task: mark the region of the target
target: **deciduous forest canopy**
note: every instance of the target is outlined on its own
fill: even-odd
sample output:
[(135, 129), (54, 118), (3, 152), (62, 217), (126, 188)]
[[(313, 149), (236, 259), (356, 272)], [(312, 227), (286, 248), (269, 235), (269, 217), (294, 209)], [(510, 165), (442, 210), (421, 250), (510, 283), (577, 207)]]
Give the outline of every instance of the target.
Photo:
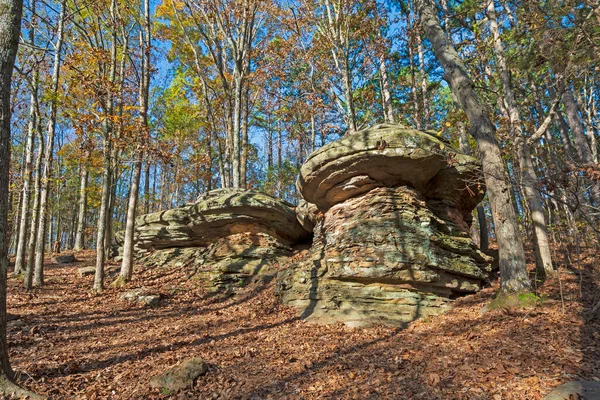
[[(276, 319), (262, 322), (278, 326), (295, 313), (274, 300), (273, 292), (287, 304), (305, 306), (299, 317), (320, 313), (328, 318), (343, 309), (346, 317), (327, 322), (355, 320), (409, 321), (383, 301), (397, 295), (396, 308), (412, 295), (420, 308), (410, 321), (446, 311), (457, 297), (484, 290), (452, 312), (472, 323), (486, 319), (476, 311), (495, 296), (492, 308), (512, 309), (512, 317), (493, 310), (487, 325), (500, 331), (528, 311), (538, 315), (540, 327), (562, 318), (581, 328), (581, 349), (600, 319), (599, 266), (594, 256), (600, 247), (600, 3), (596, 0), (130, 0), (0, 0), (1, 129), (0, 139), (0, 386), (5, 393), (28, 394), (13, 382), (57, 398), (75, 398), (72, 389), (47, 389), (40, 366), (34, 384), (13, 373), (8, 358), (16, 354), (19, 369), (31, 369), (53, 350), (30, 354), (23, 334), (34, 337), (47, 321), (40, 302), (89, 295), (78, 307), (92, 307), (92, 314), (119, 313), (107, 305), (128, 289), (143, 288), (133, 298), (144, 312), (199, 301), (213, 324), (219, 324), (218, 312), (192, 276), (210, 277), (211, 287), (234, 304), (261, 269), (269, 276), (238, 314), (267, 303)], [(416, 389), (414, 376), (403, 390), (427, 398), (538, 398), (569, 378), (600, 381), (597, 345), (577, 373), (555, 360), (558, 369), (536, 370), (507, 388), (495, 380), (482, 394), (456, 391), (465, 380), (440, 377), (441, 363), (427, 374), (425, 386)], [(337, 326), (333, 331), (301, 325), (298, 332), (322, 332), (336, 342), (335, 335), (390, 342), (384, 327), (359, 333)], [(304, 387), (268, 386), (249, 382), (249, 396), (290, 395), (319, 397)], [(215, 371), (231, 361), (219, 359), (217, 367), (201, 364), (207, 391), (232, 387), (222, 398), (241, 396), (245, 391), (219, 382)], [(114, 398), (159, 398), (177, 392), (158, 385), (149, 393), (137, 388), (113, 391)], [(6, 308), (31, 316), (26, 331), (6, 325)], [(375, 363), (370, 373), (382, 379), (382, 397), (391, 396), (394, 378), (381, 378), (389, 366)], [(81, 278), (56, 268), (59, 254), (74, 255)], [(153, 274), (161, 270), (174, 272), (187, 292), (185, 296)], [(526, 377), (538, 375), (539, 388), (520, 396)], [(538, 336), (539, 343), (566, 332), (552, 326)], [(401, 335), (416, 335), (429, 329), (422, 320)], [(369, 397), (346, 389), (324, 395)], [(53, 384), (75, 372), (47, 374)], [(284, 327), (276, 338), (291, 346)], [(107, 382), (97, 398), (110, 398)], [(298, 356), (281, 356), (285, 363), (295, 363)], [(256, 344), (244, 338), (243, 353)], [(413, 223), (425, 215), (436, 223)], [(73, 371), (91, 372), (79, 362)], [(452, 322), (443, 315), (438, 327)], [(309, 271), (318, 264), (328, 272)]]

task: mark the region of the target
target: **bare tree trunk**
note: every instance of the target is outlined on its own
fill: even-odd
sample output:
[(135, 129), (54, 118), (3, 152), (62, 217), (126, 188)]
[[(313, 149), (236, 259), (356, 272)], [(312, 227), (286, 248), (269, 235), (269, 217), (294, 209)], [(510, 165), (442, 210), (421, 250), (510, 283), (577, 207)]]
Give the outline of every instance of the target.
[(395, 119), (393, 109), (389, 78), (387, 72), (387, 68), (385, 64), (385, 58), (382, 54), (379, 60), (379, 68), (380, 76), (382, 84), (382, 97), (383, 103), (384, 115), (386, 122), (390, 123), (394, 123)]
[(148, 159), (145, 164), (146, 166), (145, 170), (144, 197), (144, 214), (148, 214), (150, 211), (150, 171), (151, 169), (150, 160)]
[(8, 349), (6, 337), (6, 293), (8, 262), (8, 242), (9, 186), (9, 180), (11, 140), (11, 84), (13, 68), (18, 47), (18, 42), (20, 31), (22, 7), (22, 2), (13, 0), (0, 0), (0, 55), (0, 200), (0, 393), (8, 395), (6, 383), (13, 378), (13, 372), (9, 362)]
[(50, 118), (48, 124), (47, 143), (45, 151), (45, 161), (41, 183), (40, 207), (38, 231), (37, 232), (35, 265), (34, 276), (34, 285), (39, 287), (43, 285), (43, 267), (45, 247), (48, 206), (48, 197), (50, 189), (50, 179), (52, 175), (52, 168), (56, 126), (57, 114), (57, 95), (59, 86), (59, 82), (61, 63), (61, 55), (64, 38), (64, 26), (66, 14), (66, 0), (62, 0), (57, 35), (57, 42), (55, 46), (55, 54), (53, 67), (52, 84), (50, 107)]
[(249, 106), (250, 100), (249, 98), (250, 94), (249, 92), (250, 90), (248, 85), (244, 91), (242, 105), (243, 103), (243, 107), (242, 114), (243, 112), (241, 132), (242, 131), (241, 153), (240, 168), (240, 186), (243, 188), (247, 188), (247, 169), (249, 149), (249, 140), (248, 136), (249, 122)]
[(545, 273), (550, 274), (554, 273), (542, 199), (540, 194), (536, 187), (538, 180), (531, 158), (531, 152), (523, 133), (521, 119), (511, 82), (504, 51), (497, 22), (494, 1), (490, 0), (487, 12), (494, 43), (497, 65), (503, 88), (505, 101), (507, 106), (511, 128), (513, 135), (521, 174), (524, 193), (530, 211), (535, 239), (535, 246)]
[(267, 133), (267, 138), (266, 142), (267, 150), (267, 166), (269, 171), (272, 168), (273, 164), (273, 133), (271, 123), (271, 113), (267, 114), (267, 127), (266, 125)]
[[(479, 228), (477, 233), (478, 237), (478, 244), (481, 249), (486, 250), (489, 246), (489, 235), (487, 221), (484, 208), (480, 203), (476, 209), (478, 221)], [(460, 131), (459, 144), (460, 149), (464, 154), (471, 155), (471, 150), (468, 143), (468, 139), (466, 131), (464, 128), (464, 124), (460, 122), (459, 131)]]
[(6, 296), (8, 261), (8, 246), (9, 179), (11, 136), (11, 87), (12, 75), (16, 54), (18, 49), (22, 11), (22, 0), (0, 0), (0, 52), (0, 395), (7, 398), (15, 396), (21, 398), (28, 397), (38, 399), (39, 397), (22, 389), (12, 382), (13, 372), (10, 366), (6, 333), (7, 322), (6, 307)]
[(43, 134), (41, 131), (41, 125), (39, 120), (40, 114), (38, 108), (37, 112), (38, 116), (36, 131), (38, 135), (38, 153), (36, 158), (35, 169), (34, 198), (33, 206), (32, 210), (31, 227), (29, 235), (27, 254), (27, 261), (26, 270), (24, 276), (24, 286), (27, 291), (32, 289), (33, 274), (35, 258), (35, 252), (37, 241), (39, 225), (41, 180), (42, 162), (44, 151), (44, 139)]
[[(105, 109), (105, 118), (102, 125), (103, 135), (104, 158), (102, 180), (102, 191), (100, 209), (98, 218), (96, 248), (96, 268), (93, 286), (94, 292), (101, 293), (104, 288), (104, 265), (106, 253), (105, 242), (107, 227), (109, 219), (111, 184), (112, 173), (111, 169), (112, 165), (111, 159), (112, 151), (111, 136), (113, 129), (112, 123), (108, 121), (112, 118), (114, 110), (114, 99), (112, 93), (107, 94)], [(113, 27), (112, 38), (110, 77), (110, 82), (114, 83), (116, 78), (117, 48), (116, 27)], [(113, 0), (110, 8), (112, 20), (115, 22), (116, 0)]]
[(85, 220), (87, 205), (87, 191), (88, 171), (88, 167), (83, 162), (81, 165), (80, 170), (80, 179), (79, 202), (77, 221), (76, 235), (75, 240), (74, 250), (83, 250), (85, 247)]
[(565, 111), (569, 125), (572, 132), (576, 150), (582, 163), (586, 165), (593, 164), (594, 160), (593, 155), (585, 134), (583, 125), (579, 115), (579, 108), (575, 100), (572, 92), (569, 86), (565, 82), (564, 87), (564, 91), (562, 95), (562, 101), (565, 107)]
[(494, 221), (495, 231), (499, 247), (499, 262), (501, 277), (501, 289), (507, 293), (517, 293), (531, 290), (531, 285), (528, 278), (522, 240), (520, 234), (515, 211), (512, 205), (510, 197), (510, 187), (500, 149), (497, 142), (494, 126), (474, 89), (474, 85), (467, 73), (467, 68), (442, 29), (438, 19), (435, 4), (432, 0), (416, 0), (421, 14), (421, 21), (424, 31), (430, 40), (435, 54), (445, 70), (444, 78), (449, 84), (457, 100), (467, 115), (471, 125), (471, 133), (477, 141)]
[[(136, 210), (141, 172), (143, 161), (143, 149), (141, 146), (136, 150), (137, 158), (134, 167), (128, 206), (124, 242), (124, 249), (120, 275), (120, 279), (125, 282), (129, 282), (132, 278), (133, 266), (134, 230), (135, 226)], [(149, 0), (144, 0), (144, 33), (140, 32), (140, 43), (143, 49), (142, 56), (142, 66), (140, 87), (139, 92), (141, 137), (142, 143), (147, 142), (149, 134), (148, 129), (148, 106), (150, 71), (151, 28)]]
[(417, 40), (417, 47), (419, 62), (419, 73), (421, 80), (422, 107), (423, 113), (423, 129), (427, 130), (430, 129), (429, 119), (430, 115), (428, 97), (428, 90), (427, 75), (425, 71), (425, 64), (423, 46), (422, 42), (421, 33), (419, 29), (416, 34)]
[[(33, 163), (34, 141), (37, 126), (38, 78), (37, 68), (32, 79), (32, 85), (30, 99), (30, 105), (29, 122), (26, 147), (25, 166), (23, 176), (22, 201), (18, 239), (17, 243), (14, 273), (18, 274), (26, 270), (25, 252), (27, 244), (26, 240), (31, 216), (30, 200), (31, 188), (31, 182), (33, 170)], [(32, 9), (35, 13), (35, 2), (32, 2)], [(30, 39), (33, 35), (31, 32)], [(32, 32), (35, 30), (30, 28)]]
[(241, 117), (243, 85), (242, 77), (238, 67), (234, 72), (235, 79), (234, 104), (234, 111), (233, 115), (234, 121), (233, 129), (232, 158), (232, 187), (235, 189), (239, 189), (241, 185), (240, 170), (240, 165), (241, 151), (240, 147), (241, 121)]
[(347, 105), (347, 117), (350, 131), (357, 131), (356, 115), (354, 102), (353, 95), (352, 84), (352, 80), (349, 61), (347, 52), (344, 56), (344, 69), (343, 73), (345, 94)]

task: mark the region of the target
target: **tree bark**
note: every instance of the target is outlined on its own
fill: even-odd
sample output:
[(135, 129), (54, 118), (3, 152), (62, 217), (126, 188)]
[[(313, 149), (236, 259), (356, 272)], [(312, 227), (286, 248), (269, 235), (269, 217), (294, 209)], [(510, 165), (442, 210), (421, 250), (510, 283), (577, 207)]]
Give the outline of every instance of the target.
[[(136, 150), (136, 161), (134, 167), (133, 175), (128, 205), (124, 243), (124, 249), (120, 275), (120, 279), (125, 282), (131, 281), (133, 270), (133, 258), (134, 236), (135, 221), (140, 179), (143, 161), (143, 148), (138, 147)], [(140, 34), (140, 40), (143, 51), (142, 54), (142, 65), (139, 94), (140, 114), (141, 142), (146, 143), (149, 135), (148, 128), (148, 106), (150, 71), (150, 63), (151, 29), (149, 0), (144, 0), (144, 32)]]
[[(103, 165), (101, 202), (98, 219), (97, 229), (95, 274), (93, 286), (93, 291), (100, 294), (104, 288), (104, 265), (106, 253), (106, 245), (105, 241), (109, 218), (111, 188), (112, 168), (112, 148), (111, 139), (113, 128), (113, 123), (108, 121), (112, 118), (114, 111), (114, 98), (112, 93), (107, 93), (105, 108), (105, 117), (102, 124), (103, 136), (103, 153), (104, 158)], [(116, 27), (113, 26), (111, 50), (110, 82), (114, 83), (116, 78), (117, 58), (117, 42)], [(110, 8), (112, 20), (115, 21), (116, 4), (116, 0), (113, 0)]]
[(21, 0), (0, 0), (0, 53), (0, 396), (8, 398), (14, 395), (18, 397), (41, 398), (22, 389), (12, 382), (13, 374), (9, 360), (6, 332), (7, 323), (6, 306), (6, 297), (8, 262), (8, 232), (10, 148), (11, 144), (11, 85), (13, 68), (18, 48), (23, 4)]
[(36, 158), (35, 169), (34, 197), (31, 221), (31, 227), (29, 235), (27, 254), (27, 263), (24, 278), (24, 286), (27, 291), (32, 289), (33, 274), (35, 259), (35, 250), (37, 245), (37, 241), (39, 225), (40, 203), (41, 191), (41, 180), (42, 162), (44, 151), (44, 139), (39, 118), (40, 114), (38, 108), (37, 113), (38, 115), (36, 131), (38, 135), (38, 153)]
[(389, 79), (387, 72), (387, 68), (385, 64), (385, 58), (382, 54), (379, 60), (379, 68), (380, 76), (382, 83), (382, 92), (383, 106), (385, 121), (389, 123), (394, 123), (395, 119), (394, 115), (391, 95)]
[[(27, 140), (25, 152), (25, 166), (23, 176), (22, 198), (17, 246), (16, 247), (16, 256), (14, 269), (14, 273), (18, 274), (26, 270), (25, 252), (27, 244), (26, 239), (31, 217), (30, 199), (31, 189), (31, 182), (33, 170), (33, 158), (35, 131), (37, 127), (38, 76), (36, 69), (31, 83), (30, 106)], [(35, 13), (35, 2), (32, 2), (32, 9)], [(29, 28), (33, 32), (35, 29)], [(32, 33), (30, 39), (34, 36)]]
[(554, 270), (552, 263), (551, 251), (548, 236), (542, 198), (536, 187), (538, 180), (532, 161), (531, 152), (523, 132), (521, 119), (511, 82), (505, 56), (504, 48), (501, 38), (497, 21), (494, 0), (490, 0), (488, 5), (487, 12), (491, 32), (492, 32), (497, 65), (501, 80), (515, 146), (520, 168), (521, 179), (525, 197), (530, 211), (535, 239), (535, 245), (545, 274), (552, 274)]
[[(487, 220), (485, 216), (485, 211), (483, 205), (479, 204), (476, 209), (478, 221), (479, 228), (477, 233), (475, 233), (478, 237), (478, 244), (481, 249), (484, 250), (488, 249), (489, 245), (489, 234)], [(460, 122), (459, 131), (460, 129), (459, 145), (460, 149), (464, 154), (471, 155), (471, 150), (469, 146), (466, 132), (464, 128), (464, 124)]]
[(510, 195), (510, 187), (500, 149), (496, 137), (495, 127), (489, 117), (488, 112), (483, 105), (474, 89), (474, 85), (467, 73), (466, 66), (441, 28), (437, 15), (435, 4), (432, 0), (416, 0), (421, 16), (421, 21), (424, 31), (430, 40), (435, 54), (445, 70), (444, 78), (449, 84), (457, 100), (466, 114), (471, 124), (470, 131), (477, 142), (482, 163), (499, 249), (499, 262), (501, 278), (501, 289), (506, 293), (515, 293), (531, 291), (531, 286), (527, 273), (522, 240), (520, 234), (515, 211), (512, 205)]
[(88, 170), (87, 166), (84, 163), (88, 160), (83, 160), (85, 161), (81, 164), (80, 177), (80, 184), (77, 220), (77, 224), (75, 242), (74, 249), (79, 251), (85, 249), (85, 220), (87, 205), (87, 192)]
[(50, 114), (47, 131), (47, 142), (45, 150), (45, 161), (41, 183), (40, 209), (36, 245), (36, 250), (34, 276), (34, 285), (38, 287), (43, 286), (43, 266), (45, 249), (46, 229), (48, 222), (48, 199), (50, 188), (50, 181), (52, 174), (52, 170), (57, 114), (57, 96), (59, 85), (61, 62), (61, 55), (64, 38), (64, 26), (66, 14), (66, 0), (62, 0), (57, 33), (57, 41), (55, 45), (55, 54), (53, 63), (53, 67), (50, 109)]

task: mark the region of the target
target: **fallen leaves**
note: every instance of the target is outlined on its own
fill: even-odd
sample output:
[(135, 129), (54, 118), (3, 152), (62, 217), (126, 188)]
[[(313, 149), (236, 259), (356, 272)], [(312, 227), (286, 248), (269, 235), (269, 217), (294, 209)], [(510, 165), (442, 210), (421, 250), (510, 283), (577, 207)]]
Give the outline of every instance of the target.
[[(10, 327), (8, 336), (13, 366), (20, 374), (25, 386), (57, 399), (166, 399), (170, 396), (148, 386), (148, 378), (190, 357), (201, 356), (210, 364), (208, 373), (198, 379), (194, 387), (173, 397), (177, 399), (216, 398), (296, 399), (334, 398), (489, 399), (538, 399), (565, 380), (597, 378), (600, 374), (600, 324), (585, 321), (584, 311), (594, 305), (599, 276), (588, 272), (583, 279), (584, 298), (579, 298), (579, 276), (566, 273), (562, 275), (566, 313), (562, 315), (557, 283), (549, 280), (541, 289), (547, 298), (535, 311), (491, 311), (482, 315), (478, 312), (495, 290), (490, 288), (477, 295), (459, 299), (451, 312), (427, 321), (417, 321), (404, 330), (385, 327), (353, 329), (341, 325), (312, 325), (298, 319), (294, 310), (278, 304), (273, 294), (273, 281), (266, 287), (249, 287), (234, 297), (208, 293), (195, 281), (186, 279), (189, 271), (182, 270), (165, 277), (165, 271), (141, 269), (130, 288), (143, 287), (165, 294), (164, 304), (154, 309), (121, 301), (119, 290), (107, 289), (102, 296), (87, 297), (92, 280), (76, 276), (77, 267), (53, 266), (46, 269), (51, 283), (29, 295), (22, 292), (20, 283), (11, 277), (8, 300), (9, 311), (22, 316), (22, 323)], [(91, 254), (80, 259), (92, 263)]]

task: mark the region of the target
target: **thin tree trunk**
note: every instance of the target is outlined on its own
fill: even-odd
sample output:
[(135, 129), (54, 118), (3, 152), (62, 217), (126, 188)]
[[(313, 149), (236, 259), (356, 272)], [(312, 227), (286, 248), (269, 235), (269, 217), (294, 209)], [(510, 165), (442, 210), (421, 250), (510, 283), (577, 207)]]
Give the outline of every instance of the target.
[(430, 40), (435, 54), (445, 70), (444, 78), (449, 84), (456, 98), (468, 117), (471, 125), (471, 133), (477, 141), (494, 222), (496, 236), (499, 247), (499, 262), (501, 277), (501, 289), (506, 293), (517, 293), (531, 290), (531, 286), (528, 278), (522, 240), (520, 234), (515, 211), (512, 205), (510, 197), (510, 187), (500, 149), (497, 142), (494, 126), (474, 89), (474, 85), (467, 73), (467, 68), (442, 29), (437, 16), (437, 10), (435, 4), (432, 0), (417, 0), (419, 10), (424, 31)]
[(27, 254), (27, 263), (24, 278), (24, 286), (27, 291), (32, 289), (33, 274), (35, 258), (35, 252), (37, 241), (39, 225), (41, 180), (42, 162), (44, 151), (44, 138), (41, 129), (39, 107), (37, 110), (38, 117), (36, 131), (38, 135), (38, 153), (36, 157), (35, 168), (34, 198), (32, 211), (31, 226), (28, 243)]
[(74, 249), (79, 251), (85, 249), (85, 220), (87, 205), (87, 194), (88, 170), (87, 166), (85, 162), (81, 164), (80, 171), (80, 179), (79, 202), (76, 233)]
[(146, 166), (145, 170), (144, 197), (144, 214), (148, 214), (150, 211), (150, 171), (151, 169), (150, 160), (148, 159), (145, 164)]
[[(106, 253), (105, 242), (108, 225), (110, 208), (111, 181), (112, 173), (111, 169), (112, 165), (111, 159), (112, 151), (111, 136), (113, 128), (112, 123), (108, 121), (112, 118), (114, 110), (114, 99), (112, 94), (108, 92), (105, 107), (105, 118), (102, 125), (104, 154), (102, 181), (102, 191), (100, 209), (98, 218), (96, 248), (96, 257), (95, 274), (93, 286), (94, 293), (101, 293), (104, 288), (104, 265)], [(110, 82), (114, 83), (116, 78), (117, 50), (116, 28), (113, 26), (111, 52)], [(111, 6), (111, 18), (115, 22), (116, 0), (113, 0)]]
[(59, 85), (61, 62), (61, 55), (64, 38), (64, 26), (66, 14), (66, 0), (62, 0), (57, 35), (57, 42), (55, 46), (55, 54), (53, 67), (51, 96), (50, 107), (50, 116), (48, 124), (47, 143), (45, 151), (45, 161), (41, 183), (40, 209), (36, 245), (36, 251), (34, 277), (34, 285), (38, 287), (43, 286), (43, 267), (45, 247), (48, 207), (48, 199), (50, 188), (50, 179), (52, 175), (52, 169), (56, 126), (57, 114), (57, 96)]
[(394, 123), (395, 119), (393, 109), (389, 78), (387, 72), (387, 68), (385, 62), (385, 57), (381, 54), (379, 61), (379, 69), (381, 81), (383, 106), (384, 111), (384, 115), (386, 122), (390, 123)]
[[(479, 228), (477, 233), (478, 237), (478, 245), (482, 250), (486, 250), (489, 246), (489, 235), (487, 221), (484, 208), (482, 204), (479, 204), (476, 209), (478, 221)], [(460, 149), (464, 154), (471, 155), (471, 150), (468, 144), (468, 139), (466, 131), (464, 128), (464, 124), (460, 122), (459, 127), (460, 134), (459, 141), (459, 145)]]
[(423, 111), (423, 129), (427, 130), (430, 129), (429, 119), (430, 115), (428, 99), (428, 90), (427, 75), (425, 71), (425, 63), (423, 47), (421, 34), (419, 29), (416, 34), (417, 40), (417, 49), (419, 61), (419, 73), (421, 80), (422, 109)]
[(512, 131), (521, 173), (524, 194), (530, 211), (535, 239), (535, 245), (545, 274), (552, 274), (554, 271), (543, 206), (542, 198), (536, 187), (538, 180), (532, 161), (531, 152), (523, 133), (521, 119), (513, 89), (510, 81), (510, 77), (505, 57), (504, 49), (497, 22), (494, 1), (490, 0), (487, 12), (493, 39), (497, 65), (500, 76)]
[[(22, 202), (18, 239), (17, 243), (14, 273), (18, 274), (25, 271), (26, 267), (25, 252), (27, 244), (26, 240), (31, 216), (30, 200), (31, 188), (31, 182), (33, 170), (33, 159), (35, 131), (37, 126), (38, 76), (36, 68), (32, 81), (30, 100), (29, 124), (27, 137), (24, 174), (23, 175)], [(32, 3), (32, 11), (35, 12), (35, 0)], [(32, 41), (33, 33), (29, 36)], [(31, 28), (32, 33), (35, 30)]]
[[(134, 236), (135, 221), (140, 179), (143, 161), (143, 147), (139, 146), (136, 150), (137, 158), (134, 167), (128, 206), (124, 242), (124, 249), (120, 275), (120, 279), (125, 282), (131, 281), (133, 270), (133, 258)], [(140, 33), (140, 40), (143, 51), (142, 54), (142, 66), (140, 87), (139, 92), (141, 137), (142, 143), (146, 142), (149, 135), (148, 130), (148, 104), (150, 72), (150, 60), (151, 30), (149, 0), (144, 0), (144, 31)]]
[(240, 170), (240, 162), (241, 156), (240, 141), (241, 131), (242, 101), (243, 85), (241, 73), (238, 66), (234, 72), (235, 79), (234, 104), (234, 111), (233, 116), (234, 120), (233, 129), (233, 140), (231, 165), (232, 167), (232, 187), (235, 189), (239, 189), (241, 185)]

